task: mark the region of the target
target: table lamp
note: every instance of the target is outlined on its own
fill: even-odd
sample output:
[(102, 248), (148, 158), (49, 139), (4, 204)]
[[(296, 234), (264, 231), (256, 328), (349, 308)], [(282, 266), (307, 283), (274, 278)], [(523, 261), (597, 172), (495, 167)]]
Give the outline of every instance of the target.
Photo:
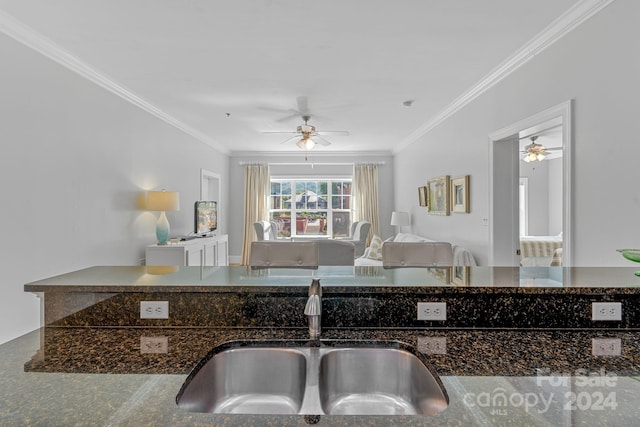
[(401, 227), (410, 225), (410, 218), (408, 213), (406, 212), (401, 212), (397, 211), (399, 212), (392, 212), (391, 221), (390, 225), (394, 226), (398, 226), (399, 228), (399, 232), (401, 232)]
[(165, 213), (167, 211), (179, 211), (179, 193), (162, 190), (163, 191), (151, 191), (147, 192), (147, 210), (160, 211), (160, 215), (156, 224), (156, 234), (159, 245), (166, 245), (169, 238), (170, 226)]

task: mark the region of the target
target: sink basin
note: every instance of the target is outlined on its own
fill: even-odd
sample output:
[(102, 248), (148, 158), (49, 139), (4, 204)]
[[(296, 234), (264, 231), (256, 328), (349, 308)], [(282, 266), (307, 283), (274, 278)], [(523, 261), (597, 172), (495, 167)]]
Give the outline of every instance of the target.
[(293, 349), (279, 348), (234, 348), (216, 354), (206, 363), (188, 380), (188, 386), (182, 389), (178, 399), (179, 406), (192, 412), (202, 412), (240, 414), (298, 414), (302, 403), (306, 381), (306, 358), (304, 354)]
[(177, 406), (188, 411), (233, 414), (376, 415), (425, 415), (440, 412), (448, 406), (448, 396), (438, 377), (421, 358), (412, 353), (412, 347), (396, 341), (359, 342), (331, 341), (321, 340), (319, 346), (303, 341), (249, 341), (227, 343), (211, 351), (190, 374), (176, 397)]
[(415, 355), (403, 350), (387, 348), (350, 348), (327, 352), (320, 361), (319, 380), (320, 401), (324, 413), (340, 415), (404, 415), (433, 414), (443, 411), (448, 405), (448, 401), (441, 385), (421, 361)]

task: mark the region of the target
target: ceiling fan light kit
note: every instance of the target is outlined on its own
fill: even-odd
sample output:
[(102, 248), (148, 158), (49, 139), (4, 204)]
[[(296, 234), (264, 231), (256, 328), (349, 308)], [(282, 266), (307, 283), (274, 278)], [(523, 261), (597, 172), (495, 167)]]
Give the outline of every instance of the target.
[(307, 135), (302, 138), (295, 144), (301, 149), (310, 150), (314, 148), (315, 144), (315, 142)]
[(548, 148), (540, 144), (536, 143), (537, 136), (531, 136), (531, 144), (527, 145), (524, 149), (523, 153), (524, 153), (523, 161), (528, 163), (534, 161), (541, 161), (545, 159), (548, 154), (548, 150), (557, 150), (562, 148)]
[[(326, 146), (332, 144), (321, 136), (324, 135), (329, 134), (349, 136), (349, 131), (317, 131), (316, 127), (307, 123), (312, 117), (308, 114), (305, 113), (301, 116), (304, 122), (302, 125), (297, 126), (296, 131), (292, 132), (282, 132), (278, 131), (264, 132), (265, 133), (280, 133), (295, 134), (297, 135), (282, 142), (284, 143), (295, 140), (298, 147), (306, 151), (310, 151), (318, 144)], [(306, 97), (299, 97), (298, 100), (299, 109), (303, 111), (307, 111)]]

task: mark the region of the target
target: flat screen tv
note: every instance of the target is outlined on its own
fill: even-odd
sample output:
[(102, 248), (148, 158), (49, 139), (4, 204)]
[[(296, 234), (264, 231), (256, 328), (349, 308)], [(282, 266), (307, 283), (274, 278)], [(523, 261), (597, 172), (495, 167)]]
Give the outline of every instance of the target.
[(217, 201), (195, 201), (195, 222), (194, 230), (195, 234), (207, 234), (217, 229)]

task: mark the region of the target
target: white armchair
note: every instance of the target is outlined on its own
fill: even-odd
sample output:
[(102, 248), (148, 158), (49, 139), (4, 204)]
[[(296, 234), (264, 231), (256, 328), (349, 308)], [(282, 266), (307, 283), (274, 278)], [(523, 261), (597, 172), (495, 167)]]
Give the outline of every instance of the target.
[(353, 243), (355, 248), (354, 255), (356, 258), (362, 256), (365, 250), (367, 238), (371, 227), (371, 223), (364, 221), (357, 221), (352, 224), (351, 229), (351, 238), (347, 240)]
[(278, 232), (276, 223), (272, 221), (258, 221), (254, 223), (254, 227), (256, 232), (258, 241), (271, 240), (276, 240), (277, 236), (277, 232)]

